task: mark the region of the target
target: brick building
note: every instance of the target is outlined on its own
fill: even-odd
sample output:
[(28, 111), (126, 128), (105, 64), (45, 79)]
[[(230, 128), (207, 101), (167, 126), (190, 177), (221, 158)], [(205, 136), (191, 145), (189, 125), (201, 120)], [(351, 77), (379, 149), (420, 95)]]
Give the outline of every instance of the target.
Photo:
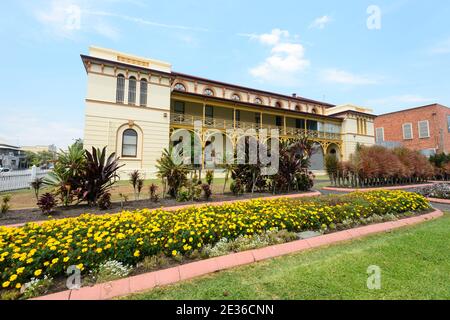
[(411, 149), (420, 151), (426, 155), (443, 152), (450, 153), (450, 108), (439, 104), (433, 104), (395, 112), (389, 113), (378, 116), (375, 120), (375, 127), (376, 143), (381, 145), (392, 146), (404, 146)]

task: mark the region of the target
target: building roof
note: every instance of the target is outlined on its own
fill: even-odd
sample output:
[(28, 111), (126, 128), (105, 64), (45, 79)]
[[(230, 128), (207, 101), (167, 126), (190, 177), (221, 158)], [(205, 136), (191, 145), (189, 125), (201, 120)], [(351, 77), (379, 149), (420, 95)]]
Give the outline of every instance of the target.
[(369, 113), (368, 113), (352, 110), (347, 110), (345, 111), (344, 111), (329, 115), (329, 116), (333, 117), (341, 115), (350, 114), (354, 114), (368, 117), (375, 118), (379, 116)]
[(450, 108), (447, 107), (443, 105), (436, 103), (431, 104), (417, 107), (410, 108), (402, 110), (392, 112), (379, 115), (377, 116), (380, 117), (387, 116), (393, 114), (407, 112), (418, 109), (425, 108), (437, 107), (441, 107), (445, 108), (450, 109)]
[(176, 77), (196, 80), (206, 82), (213, 83), (217, 85), (230, 87), (241, 90), (249, 91), (266, 95), (270, 95), (279, 97), (285, 99), (295, 100), (299, 102), (319, 104), (327, 108), (335, 107), (335, 105), (328, 103), (306, 98), (300, 96), (296, 96), (288, 95), (256, 89), (234, 84), (231, 84), (219, 81), (186, 74), (172, 71), (170, 73), (154, 69), (144, 67), (111, 60), (102, 58), (86, 55), (80, 54), (81, 58), (83, 61), (86, 70), (87, 72), (87, 61), (95, 61), (99, 63), (109, 63), (133, 70), (144, 72), (149, 72), (169, 76), (173, 78)]

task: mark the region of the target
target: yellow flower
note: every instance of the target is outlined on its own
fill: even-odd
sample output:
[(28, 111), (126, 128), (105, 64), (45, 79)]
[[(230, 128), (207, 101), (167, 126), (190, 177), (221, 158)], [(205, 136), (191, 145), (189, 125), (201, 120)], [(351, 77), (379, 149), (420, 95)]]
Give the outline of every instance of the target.
[(19, 283), (17, 283), (15, 287), (17, 288), (15, 289), (19, 289), (23, 286)]
[(177, 255), (177, 251), (175, 250), (173, 250), (172, 253), (173, 256), (176, 256)]
[(134, 257), (139, 257), (140, 255), (140, 251), (138, 250), (137, 249), (134, 253)]
[(14, 275), (11, 275), (9, 280), (11, 281), (11, 282), (16, 280), (18, 276), (16, 274), (12, 274)]
[(100, 254), (101, 252), (102, 254), (103, 249), (102, 248), (98, 248), (97, 247), (96, 252)]
[(9, 281), (5, 281), (2, 285), (3, 288), (5, 288), (9, 287), (10, 283)]
[(64, 257), (63, 262), (65, 262), (69, 261), (69, 257)]
[(34, 274), (36, 276), (38, 276), (42, 274), (42, 270), (40, 269), (39, 269), (35, 271)]

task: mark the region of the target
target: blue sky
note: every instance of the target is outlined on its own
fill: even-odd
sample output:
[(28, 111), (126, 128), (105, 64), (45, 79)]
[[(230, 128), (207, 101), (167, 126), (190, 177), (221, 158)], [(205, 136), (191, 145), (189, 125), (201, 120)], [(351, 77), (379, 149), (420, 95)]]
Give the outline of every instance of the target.
[[(287, 94), (295, 94), (336, 104), (350, 103), (372, 107), (376, 114), (437, 102), (450, 106), (450, 1), (395, 0), (391, 1), (365, 0), (342, 1), (328, 0), (305, 1), (223, 0), (194, 1), (184, 0), (158, 1), (130, 0), (42, 0), (30, 1), (20, 0), (3, 2), (0, 14), (0, 36), (3, 43), (0, 58), (3, 75), (0, 105), (0, 138), (19, 145), (54, 144), (63, 147), (83, 134), (84, 100), (86, 89), (86, 75), (78, 54), (87, 52), (90, 44), (171, 62), (175, 71)], [(374, 4), (380, 11), (380, 28), (367, 28), (375, 12), (367, 9)]]

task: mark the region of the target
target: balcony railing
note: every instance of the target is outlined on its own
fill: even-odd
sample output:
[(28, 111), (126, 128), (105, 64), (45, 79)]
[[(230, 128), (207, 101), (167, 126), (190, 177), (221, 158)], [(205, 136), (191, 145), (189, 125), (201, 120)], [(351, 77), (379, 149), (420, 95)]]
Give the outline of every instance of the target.
[(239, 129), (245, 130), (254, 129), (254, 130), (265, 129), (270, 132), (272, 129), (279, 130), (279, 134), (282, 136), (307, 136), (311, 138), (329, 140), (341, 140), (341, 135), (339, 133), (304, 129), (289, 127), (263, 124), (262, 125), (255, 123), (239, 121), (235, 122), (232, 120), (217, 118), (211, 118), (191, 115), (187, 114), (171, 113), (170, 123), (173, 125), (193, 127), (196, 122), (205, 128), (218, 129), (218, 130)]

